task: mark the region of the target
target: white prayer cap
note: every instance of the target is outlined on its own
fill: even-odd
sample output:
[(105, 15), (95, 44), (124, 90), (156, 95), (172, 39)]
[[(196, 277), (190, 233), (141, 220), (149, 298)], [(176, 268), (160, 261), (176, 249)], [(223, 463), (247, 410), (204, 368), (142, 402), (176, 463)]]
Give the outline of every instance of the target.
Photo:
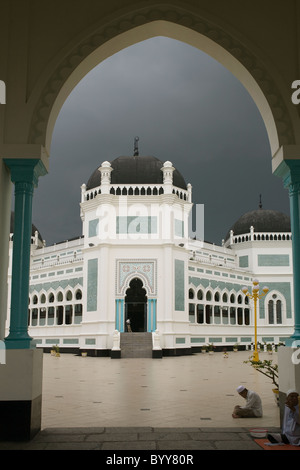
[(240, 393), (245, 390), (245, 387), (241, 385), (237, 387), (237, 392)]
[(292, 393), (296, 393), (298, 396), (298, 392), (294, 389), (289, 389), (287, 392), (287, 396)]

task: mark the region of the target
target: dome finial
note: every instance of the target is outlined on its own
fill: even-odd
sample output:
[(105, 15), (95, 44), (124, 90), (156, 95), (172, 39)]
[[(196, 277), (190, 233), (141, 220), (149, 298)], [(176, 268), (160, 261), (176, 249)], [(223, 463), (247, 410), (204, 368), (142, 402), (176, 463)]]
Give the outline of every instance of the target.
[(134, 142), (134, 156), (139, 156), (139, 152), (138, 145), (139, 137), (137, 137), (139, 136), (135, 137)]
[(259, 208), (260, 209), (262, 209), (262, 202), (261, 193), (260, 195)]

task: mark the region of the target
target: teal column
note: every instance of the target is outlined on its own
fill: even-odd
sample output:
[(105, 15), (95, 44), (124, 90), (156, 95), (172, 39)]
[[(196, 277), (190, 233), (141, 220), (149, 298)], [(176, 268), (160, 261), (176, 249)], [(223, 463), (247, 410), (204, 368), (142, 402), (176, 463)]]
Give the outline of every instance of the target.
[(147, 330), (148, 332), (152, 332), (156, 330), (156, 299), (148, 299), (148, 303), (147, 322)]
[(120, 301), (121, 300), (117, 299), (115, 301), (115, 329), (119, 331), (119, 320), (120, 322), (119, 315), (119, 305)]
[(294, 303), (294, 332), (293, 334), (286, 343), (287, 346), (292, 346), (293, 342), (300, 340), (300, 160), (284, 160), (275, 172), (275, 174), (283, 178), (284, 186), (288, 188), (290, 201), (290, 211), (292, 240), (293, 262)]
[(5, 163), (10, 170), (11, 174), (11, 179), (15, 186), (15, 205), (12, 270), (11, 291), (11, 301), (10, 324), (9, 334), (5, 339), (6, 349), (28, 349), (33, 346), (32, 339), (28, 334), (28, 308), (29, 286), (30, 259), (32, 221), (32, 203), (34, 187), (37, 186), (38, 177), (46, 173), (45, 167), (40, 160), (34, 159), (4, 159)]
[(147, 314), (147, 332), (151, 332), (152, 330), (152, 299), (148, 299)]
[(124, 301), (125, 300), (121, 299), (121, 310), (120, 315), (121, 313), (120, 326), (120, 332), (124, 333), (123, 332), (125, 331), (125, 327), (124, 322), (125, 322), (124, 315)]
[(115, 329), (116, 329), (120, 332), (124, 332), (125, 331), (124, 326), (124, 299), (116, 299), (116, 310)]

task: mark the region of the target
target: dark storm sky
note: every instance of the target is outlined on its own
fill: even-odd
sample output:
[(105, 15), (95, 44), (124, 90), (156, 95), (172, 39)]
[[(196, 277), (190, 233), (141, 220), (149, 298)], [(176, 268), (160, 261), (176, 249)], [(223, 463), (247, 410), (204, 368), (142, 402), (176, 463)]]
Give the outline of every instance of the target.
[(183, 175), (187, 183), (192, 183), (194, 204), (204, 204), (205, 218), (204, 234), (206, 240), (219, 244), (235, 221), (245, 212), (258, 208), (260, 193), (264, 208), (277, 210), (289, 214), (288, 194), (280, 179), (272, 175), (270, 147), (265, 127), (259, 112), (251, 97), (236, 78), (220, 64), (199, 50), (178, 41), (159, 37), (135, 45), (118, 53), (97, 66), (75, 88), (61, 109), (53, 134), (49, 174), (39, 179), (39, 185), (35, 192), (33, 208), (33, 222), (39, 229), (47, 245), (81, 235), (80, 203), (80, 186), (88, 181), (91, 174), (105, 160), (112, 160), (121, 155), (133, 155), (134, 136), (139, 136), (140, 155), (152, 155), (163, 161), (170, 160)]

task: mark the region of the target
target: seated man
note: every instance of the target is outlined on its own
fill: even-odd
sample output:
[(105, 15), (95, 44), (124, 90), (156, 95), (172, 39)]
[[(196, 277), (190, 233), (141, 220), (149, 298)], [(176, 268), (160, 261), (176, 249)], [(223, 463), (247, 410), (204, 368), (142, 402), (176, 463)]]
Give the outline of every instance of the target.
[(292, 389), (287, 392), (286, 402), (285, 405), (283, 422), (282, 427), (282, 434), (268, 434), (268, 440), (272, 443), (283, 443), (298, 446), (300, 445), (300, 421), (299, 412), (298, 391)]
[(262, 412), (262, 404), (261, 400), (259, 396), (255, 391), (247, 390), (244, 386), (240, 385), (237, 389), (238, 394), (246, 400), (246, 405), (242, 407), (238, 405), (236, 405), (232, 414), (232, 418), (243, 418), (262, 417), (263, 413)]

